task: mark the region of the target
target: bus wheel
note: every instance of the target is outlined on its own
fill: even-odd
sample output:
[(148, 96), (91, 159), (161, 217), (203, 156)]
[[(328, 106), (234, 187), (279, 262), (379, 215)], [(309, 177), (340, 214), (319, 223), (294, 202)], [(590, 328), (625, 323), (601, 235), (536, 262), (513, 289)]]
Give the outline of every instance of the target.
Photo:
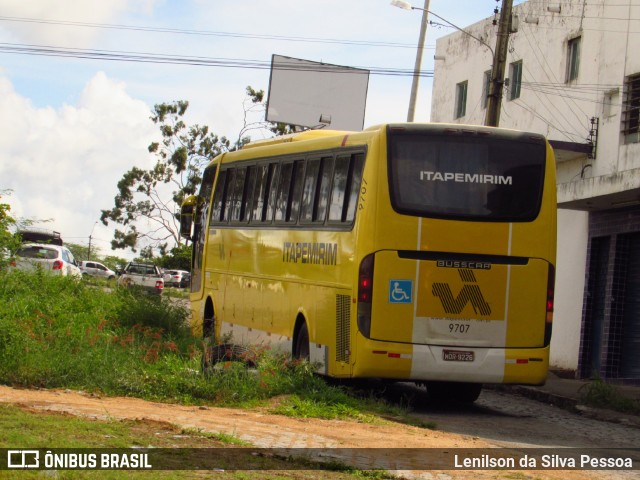
[(220, 344), (207, 346), (204, 353), (201, 362), (202, 371), (209, 374), (216, 364), (230, 362), (239, 362), (250, 368), (254, 368), (257, 366), (258, 356), (255, 350), (246, 345), (232, 344)]
[(308, 330), (306, 323), (303, 321), (299, 327), (297, 335), (295, 339), (293, 355), (295, 359), (305, 360), (309, 361), (310, 357), (309, 337)]
[(474, 383), (442, 382), (427, 382), (426, 385), (428, 395), (430, 399), (436, 402), (445, 402), (474, 403), (478, 398), (482, 389), (482, 384)]

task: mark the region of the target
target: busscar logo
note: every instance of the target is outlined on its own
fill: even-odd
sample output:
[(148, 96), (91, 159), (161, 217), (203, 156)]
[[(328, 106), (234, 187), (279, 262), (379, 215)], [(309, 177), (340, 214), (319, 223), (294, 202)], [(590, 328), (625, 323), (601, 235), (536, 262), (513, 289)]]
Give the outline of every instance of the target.
[(454, 296), (451, 287), (448, 283), (434, 283), (432, 287), (432, 294), (440, 299), (445, 312), (449, 314), (460, 314), (469, 302), (470, 302), (476, 314), (487, 316), (491, 314), (491, 308), (488, 302), (486, 302), (478, 284), (473, 270), (467, 269), (458, 269), (458, 272), (463, 282), (463, 287), (455, 298)]

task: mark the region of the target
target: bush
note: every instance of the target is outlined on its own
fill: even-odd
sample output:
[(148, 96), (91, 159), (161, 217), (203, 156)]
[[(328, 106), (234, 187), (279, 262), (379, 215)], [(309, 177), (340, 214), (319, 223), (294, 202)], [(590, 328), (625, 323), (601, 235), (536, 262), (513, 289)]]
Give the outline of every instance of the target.
[(61, 387), (100, 390), (112, 394), (131, 395), (157, 399), (179, 399), (184, 402), (214, 402), (228, 404), (251, 402), (298, 390), (315, 391), (323, 385), (322, 379), (315, 378), (308, 364), (292, 363), (288, 357), (263, 350), (254, 352), (254, 368), (248, 369), (243, 361), (222, 361), (211, 375), (203, 375), (200, 362), (204, 348), (202, 341), (191, 336), (187, 320), (189, 312), (186, 308), (168, 299), (161, 299), (138, 293), (129, 289), (117, 289), (112, 293), (69, 278), (51, 276), (42, 271), (32, 273), (16, 272), (0, 274), (0, 382), (20, 386)]
[(110, 390), (120, 383), (121, 376), (139, 369), (140, 361), (154, 362), (162, 352), (186, 354), (193, 343), (186, 325), (186, 310), (177, 308), (166, 309), (152, 303), (146, 298), (132, 295), (114, 294), (88, 286), (71, 278), (51, 276), (42, 271), (31, 273), (17, 271), (9, 274), (0, 274), (0, 381), (23, 386), (33, 385), (45, 387), (77, 387)]

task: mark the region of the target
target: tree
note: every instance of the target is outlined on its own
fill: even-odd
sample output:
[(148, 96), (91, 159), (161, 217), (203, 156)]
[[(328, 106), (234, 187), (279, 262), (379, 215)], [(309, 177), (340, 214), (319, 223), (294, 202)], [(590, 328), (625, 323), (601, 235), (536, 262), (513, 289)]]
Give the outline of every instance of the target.
[(37, 220), (26, 218), (14, 218), (10, 212), (11, 208), (10, 205), (2, 202), (2, 196), (9, 196), (12, 190), (0, 190), (0, 270), (4, 270), (13, 259), (15, 253), (21, 245), (21, 238), (20, 231), (39, 223), (45, 223), (51, 221), (50, 219), (42, 220)]
[[(157, 248), (162, 244), (166, 250), (167, 241), (180, 246), (181, 240), (179, 233), (179, 206), (187, 196), (195, 194), (200, 184), (202, 170), (210, 160), (218, 154), (235, 148), (227, 138), (218, 136), (211, 132), (207, 126), (195, 125), (187, 126), (183, 119), (189, 105), (186, 100), (155, 105), (151, 119), (159, 128), (162, 138), (160, 142), (154, 142), (149, 145), (148, 151), (156, 156), (156, 162), (153, 168), (147, 170), (135, 167), (125, 173), (118, 183), (118, 193), (114, 199), (114, 208), (102, 211), (101, 220), (105, 226), (110, 222), (122, 225), (123, 229), (116, 229), (111, 245), (113, 249), (131, 248), (135, 253), (139, 240), (145, 239), (148, 247)], [(142, 220), (148, 223), (143, 230), (139, 230)]]
[(266, 109), (264, 101), (264, 90), (254, 90), (251, 86), (247, 86), (246, 89), (247, 99), (244, 106), (245, 114), (245, 118), (244, 122), (245, 126), (242, 133), (252, 129), (267, 129), (276, 136), (279, 136), (293, 133), (297, 130), (295, 126), (278, 122), (259, 122), (249, 123), (247, 119), (247, 114), (250, 112), (264, 114)]
[(165, 268), (170, 269), (175, 269), (189, 271), (191, 270), (192, 250), (192, 245), (181, 245), (175, 247), (171, 250), (170, 255), (166, 255), (162, 257), (160, 265)]
[(17, 225), (17, 221), (12, 216), (10, 212), (10, 205), (2, 202), (2, 195), (8, 195), (10, 191), (0, 191), (0, 271), (4, 270), (12, 260), (13, 255), (21, 243), (18, 235), (15, 235), (13, 231)]
[[(88, 259), (88, 246), (81, 245), (75, 243), (65, 242), (65, 246), (70, 250), (74, 257), (77, 262), (80, 262)], [(98, 257), (97, 252), (94, 251), (94, 256), (93, 254), (94, 260)]]
[(124, 268), (128, 264), (128, 260), (124, 258), (115, 256), (104, 256), (100, 261), (106, 266), (112, 270), (116, 271)]
[(172, 248), (169, 252), (165, 251), (159, 256), (150, 258), (143, 259), (149, 261), (162, 268), (167, 269), (172, 269), (190, 271), (191, 269), (192, 249), (192, 245), (186, 245), (182, 244)]
[[(112, 250), (130, 248), (136, 253), (140, 239), (144, 239), (146, 244), (141, 252), (142, 257), (150, 260), (155, 257), (154, 250), (159, 250), (161, 257), (166, 255), (170, 244), (180, 247), (182, 242), (179, 232), (179, 208), (185, 198), (196, 193), (201, 182), (203, 168), (219, 153), (239, 149), (251, 140), (247, 132), (254, 130), (266, 130), (275, 135), (281, 135), (294, 132), (294, 126), (261, 121), (250, 121), (249, 116), (264, 115), (264, 91), (247, 86), (244, 103), (244, 124), (234, 144), (225, 137), (220, 137), (209, 131), (208, 127), (199, 125), (187, 126), (183, 119), (189, 105), (188, 101), (178, 101), (155, 105), (151, 119), (160, 129), (163, 140), (149, 144), (148, 151), (156, 156), (156, 165), (147, 171), (136, 166), (124, 174), (118, 184), (118, 193), (114, 199), (114, 208), (101, 211), (101, 221), (105, 225), (111, 222), (121, 225), (124, 229), (116, 229), (111, 244)], [(141, 225), (144, 220), (146, 225)]]

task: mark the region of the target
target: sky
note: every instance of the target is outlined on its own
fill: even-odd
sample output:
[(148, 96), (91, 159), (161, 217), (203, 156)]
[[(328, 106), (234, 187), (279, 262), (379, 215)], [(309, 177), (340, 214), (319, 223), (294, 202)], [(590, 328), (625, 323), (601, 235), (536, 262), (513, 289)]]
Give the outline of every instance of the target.
[[(422, 12), (394, 8), (388, 0), (106, 0), (0, 0), (0, 191), (2, 203), (9, 203), (15, 217), (49, 221), (38, 226), (61, 232), (64, 241), (87, 245), (90, 237), (102, 255), (116, 255), (131, 258), (133, 253), (109, 248), (115, 225), (105, 226), (99, 221), (101, 210), (112, 208), (118, 181), (131, 167), (150, 168), (156, 160), (146, 149), (151, 142), (160, 140), (159, 130), (149, 118), (155, 104), (180, 100), (189, 101), (186, 123), (206, 125), (218, 135), (236, 139), (246, 122), (264, 121), (264, 112), (252, 112), (245, 118), (246, 86), (269, 91), (269, 65), (273, 54), (319, 62), (368, 69), (393, 69), (402, 75), (371, 75), (368, 84), (364, 126), (406, 120)], [(493, 15), (497, 0), (430, 0), (429, 9), (461, 28)], [(223, 59), (223, 67), (117, 61), (112, 58), (114, 53), (182, 58)], [(453, 32), (452, 27), (428, 26), (421, 71), (432, 72), (436, 38)], [(96, 59), (20, 53), (27, 47), (70, 49), (76, 52), (110, 53), (107, 58)], [(429, 121), (432, 78), (421, 78), (415, 120)], [(252, 139), (265, 138), (265, 130), (250, 130)], [(247, 68), (256, 61), (267, 68)], [(414, 0), (413, 5), (424, 8), (425, 2)], [(241, 68), (229, 68), (231, 61), (241, 64)]]

